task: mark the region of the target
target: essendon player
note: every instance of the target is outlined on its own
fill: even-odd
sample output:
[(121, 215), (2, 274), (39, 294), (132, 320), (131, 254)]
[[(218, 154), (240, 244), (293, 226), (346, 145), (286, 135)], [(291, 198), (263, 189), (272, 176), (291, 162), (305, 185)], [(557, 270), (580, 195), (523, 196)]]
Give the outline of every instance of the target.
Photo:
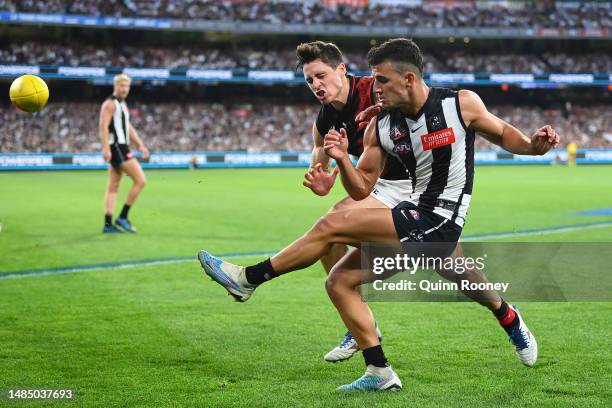
[[(338, 171), (328, 172), (330, 158), (323, 148), (323, 138), (330, 130), (334, 129), (344, 133), (348, 140), (348, 153), (357, 159), (363, 151), (363, 139), (365, 127), (358, 128), (356, 117), (362, 112), (375, 104), (375, 96), (373, 90), (373, 80), (371, 76), (358, 77), (347, 73), (342, 54), (336, 44), (319, 41), (300, 44), (296, 49), (298, 68), (302, 68), (305, 81), (322, 106), (312, 128), (313, 148), (311, 163), (303, 184), (318, 195), (326, 195), (334, 184)], [(336, 211), (352, 208), (393, 208), (408, 194), (412, 191), (412, 185), (405, 167), (395, 157), (389, 157), (384, 169), (371, 194), (363, 200), (356, 201), (348, 196), (335, 205), (331, 211)], [(324, 360), (331, 362), (345, 360), (353, 356), (359, 349), (357, 343), (348, 331), (340, 344), (325, 355)], [(327, 273), (349, 251), (346, 245), (331, 245), (330, 250), (320, 259)]]
[[(104, 160), (109, 163), (108, 174), (108, 183), (104, 201), (105, 219), (103, 233), (129, 232), (136, 233), (135, 229), (128, 220), (128, 213), (131, 207), (145, 185), (146, 179), (142, 169), (139, 163), (129, 150), (130, 141), (141, 151), (145, 159), (149, 156), (149, 152), (133, 127), (130, 123), (127, 105), (125, 101), (130, 91), (131, 80), (126, 74), (121, 74), (114, 77), (114, 88), (112, 96), (105, 100), (101, 108), (99, 120), (99, 130)], [(129, 192), (122, 210), (119, 216), (115, 221), (116, 226), (112, 224), (112, 216), (115, 206), (116, 198), (123, 172), (127, 173), (133, 181), (133, 185)]]

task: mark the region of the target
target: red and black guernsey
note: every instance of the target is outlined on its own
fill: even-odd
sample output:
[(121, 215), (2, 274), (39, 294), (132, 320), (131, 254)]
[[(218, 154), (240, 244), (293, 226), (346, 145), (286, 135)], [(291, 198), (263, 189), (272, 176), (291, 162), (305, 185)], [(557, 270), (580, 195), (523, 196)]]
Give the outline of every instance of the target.
[[(350, 87), (347, 102), (341, 111), (337, 111), (331, 104), (326, 104), (322, 106), (316, 120), (316, 126), (319, 134), (324, 137), (332, 127), (337, 130), (344, 128), (347, 133), (349, 144), (348, 150), (349, 154), (359, 157), (363, 152), (363, 137), (366, 130), (359, 130), (355, 121), (356, 116), (364, 110), (375, 104), (375, 96), (373, 90), (373, 84), (374, 80), (371, 76), (358, 77), (351, 75), (347, 75)], [(385, 167), (380, 178), (391, 180), (396, 180), (409, 179), (409, 174), (398, 159), (388, 154)]]

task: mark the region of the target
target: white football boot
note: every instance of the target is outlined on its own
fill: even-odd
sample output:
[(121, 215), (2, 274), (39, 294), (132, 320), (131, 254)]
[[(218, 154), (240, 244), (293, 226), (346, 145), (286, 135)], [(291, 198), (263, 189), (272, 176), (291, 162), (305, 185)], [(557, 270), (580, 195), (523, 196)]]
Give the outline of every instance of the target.
[(508, 334), (509, 340), (515, 348), (518, 357), (522, 364), (532, 367), (536, 363), (538, 355), (538, 346), (535, 338), (526, 325), (517, 308), (512, 305), (507, 305), (512, 308), (518, 316), (519, 320), (519, 324)]
[(245, 267), (236, 265), (226, 262), (219, 258), (213, 256), (207, 252), (202, 250), (198, 254), (198, 258), (206, 274), (207, 275), (226, 289), (231, 296), (238, 302), (244, 302), (248, 300), (257, 287), (248, 283), (245, 274)]
[[(324, 357), (325, 361), (333, 363), (350, 359), (354, 355), (360, 350), (357, 342), (349, 331), (347, 331), (344, 338), (339, 345), (327, 353)], [(382, 340), (382, 335), (378, 327), (376, 327), (376, 333), (379, 339)]]

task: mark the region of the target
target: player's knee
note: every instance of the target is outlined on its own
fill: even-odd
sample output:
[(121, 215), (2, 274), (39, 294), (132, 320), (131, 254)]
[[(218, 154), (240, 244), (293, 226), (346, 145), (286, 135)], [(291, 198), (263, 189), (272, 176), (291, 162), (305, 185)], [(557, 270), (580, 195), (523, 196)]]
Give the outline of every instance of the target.
[(328, 294), (331, 298), (338, 296), (342, 293), (345, 293), (347, 289), (350, 289), (350, 285), (345, 276), (343, 278), (343, 273), (339, 272), (339, 268), (333, 267), (325, 282), (325, 287)]
[(340, 288), (340, 282), (338, 278), (332, 273), (330, 273), (327, 278), (325, 282), (325, 288), (330, 298), (337, 296)]
[(111, 193), (117, 193), (119, 189), (119, 183), (117, 182), (109, 182), (108, 187), (108, 192)]
[(312, 229), (311, 232), (317, 235), (324, 236), (328, 236), (332, 234), (334, 229), (334, 219), (335, 217), (331, 214), (327, 214), (319, 219)]
[(330, 210), (329, 212), (332, 212), (344, 210), (346, 207), (345, 201), (343, 200), (334, 205)]
[(141, 189), (142, 189), (146, 186), (147, 182), (147, 181), (146, 177), (142, 177), (137, 180), (135, 184)]

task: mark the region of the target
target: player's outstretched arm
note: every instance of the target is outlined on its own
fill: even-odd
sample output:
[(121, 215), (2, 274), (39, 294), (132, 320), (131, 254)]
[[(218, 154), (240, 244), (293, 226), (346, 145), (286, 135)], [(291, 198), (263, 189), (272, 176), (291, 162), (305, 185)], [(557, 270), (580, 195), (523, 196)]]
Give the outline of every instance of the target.
[(331, 173), (328, 172), (328, 168), (330, 159), (323, 148), (324, 140), (319, 132), (315, 122), (312, 129), (313, 143), (313, 148), (311, 162), (308, 171), (304, 177), (303, 185), (308, 188), (316, 194), (320, 196), (324, 196), (328, 194), (335, 182), (338, 172), (336, 169)]
[(364, 137), (364, 150), (356, 167), (353, 166), (348, 152), (348, 140), (346, 132), (343, 128), (339, 132), (332, 130), (326, 134), (324, 148), (328, 155), (336, 160), (341, 176), (342, 182), (349, 196), (355, 200), (361, 200), (367, 197), (371, 192), (384, 167), (385, 156), (377, 141), (375, 132), (376, 126), (376, 118), (373, 118), (366, 129)]
[(129, 127), (130, 139), (134, 144), (137, 150), (138, 149), (142, 154), (144, 159), (147, 159), (149, 156), (149, 152), (148, 150), (140, 138), (137, 132), (134, 127), (130, 124)]
[(489, 112), (486, 108), (480, 97), (474, 92), (462, 89), (459, 93), (459, 102), (463, 119), (467, 127), (474, 130), (482, 135), (491, 142), (514, 154), (527, 155), (542, 155), (551, 149), (557, 146), (559, 142), (559, 137), (551, 126), (547, 125), (540, 128), (530, 137), (527, 136), (518, 129)]
[(111, 158), (111, 153), (109, 145), (109, 125), (115, 110), (115, 104), (110, 100), (106, 100), (101, 107), (99, 119), (99, 134), (102, 146), (102, 151), (104, 159), (107, 163)]

